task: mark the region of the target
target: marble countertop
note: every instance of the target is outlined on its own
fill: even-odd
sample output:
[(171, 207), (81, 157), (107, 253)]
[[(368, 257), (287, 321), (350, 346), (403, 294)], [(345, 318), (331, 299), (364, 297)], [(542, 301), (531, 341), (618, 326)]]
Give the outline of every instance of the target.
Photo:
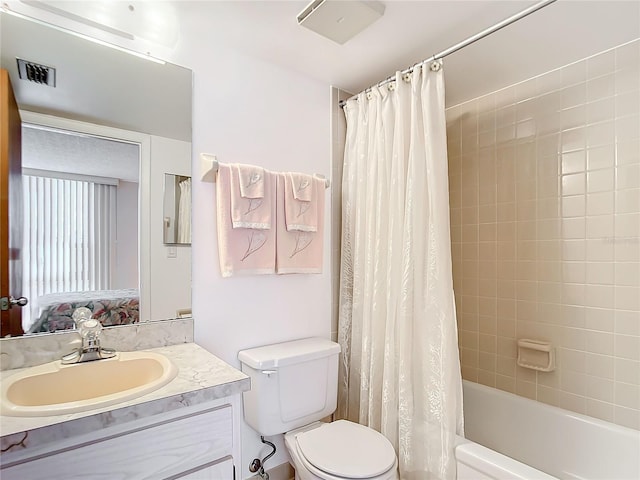
[[(3, 452), (19, 450), (39, 446), (60, 438), (67, 438), (111, 426), (185, 407), (237, 394), (250, 389), (250, 381), (249, 377), (194, 343), (186, 343), (147, 350), (166, 355), (179, 369), (177, 377), (162, 388), (134, 399), (105, 407), (71, 414), (35, 417), (22, 417), (0, 416), (0, 442)], [(0, 381), (5, 379), (25, 369), (15, 369), (0, 372)]]

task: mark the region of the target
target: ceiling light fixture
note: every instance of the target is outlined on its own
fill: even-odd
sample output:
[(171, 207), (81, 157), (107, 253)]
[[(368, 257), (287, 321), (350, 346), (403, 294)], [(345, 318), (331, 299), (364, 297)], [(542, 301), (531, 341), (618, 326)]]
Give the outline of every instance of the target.
[(81, 33), (46, 22), (40, 20), (11, 10), (5, 3), (2, 7), (2, 12), (16, 17), (49, 27), (67, 34), (110, 48), (111, 48), (152, 62), (163, 65), (167, 63), (165, 61), (152, 56), (131, 50)]

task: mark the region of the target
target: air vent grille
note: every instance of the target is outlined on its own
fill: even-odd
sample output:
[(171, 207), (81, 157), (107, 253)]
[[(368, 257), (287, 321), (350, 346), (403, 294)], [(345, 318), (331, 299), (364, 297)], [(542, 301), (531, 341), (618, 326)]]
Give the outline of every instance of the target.
[(19, 76), (20, 79), (31, 81), (40, 84), (55, 87), (56, 83), (56, 72), (55, 68), (38, 64), (18, 58), (17, 60)]

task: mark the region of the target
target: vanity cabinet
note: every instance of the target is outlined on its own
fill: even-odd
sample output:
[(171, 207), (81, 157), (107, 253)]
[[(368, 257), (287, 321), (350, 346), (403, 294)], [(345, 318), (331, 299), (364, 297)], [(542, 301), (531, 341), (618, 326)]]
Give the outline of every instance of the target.
[(89, 436), (72, 437), (54, 447), (36, 452), (31, 456), (3, 466), (0, 475), (3, 480), (50, 480), (54, 479), (77, 480), (151, 479), (230, 480), (234, 478), (233, 443), (234, 417), (232, 404), (222, 401), (199, 404), (196, 410), (191, 407), (153, 416), (146, 419), (129, 422), (116, 428), (106, 428)]

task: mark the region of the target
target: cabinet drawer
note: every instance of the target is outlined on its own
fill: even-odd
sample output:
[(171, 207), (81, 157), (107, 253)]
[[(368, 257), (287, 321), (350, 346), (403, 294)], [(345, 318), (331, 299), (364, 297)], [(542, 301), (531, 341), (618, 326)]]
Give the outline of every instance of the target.
[(166, 480), (227, 480), (234, 479), (234, 465), (231, 457), (227, 457), (227, 458), (208, 464), (202, 466), (184, 474)]
[(181, 417), (115, 436), (110, 436), (95, 442), (70, 448), (1, 470), (2, 480), (24, 480), (81, 479), (85, 480), (152, 479), (174, 478), (197, 467), (231, 455), (232, 451), (232, 410), (230, 406), (224, 406), (190, 416)]

